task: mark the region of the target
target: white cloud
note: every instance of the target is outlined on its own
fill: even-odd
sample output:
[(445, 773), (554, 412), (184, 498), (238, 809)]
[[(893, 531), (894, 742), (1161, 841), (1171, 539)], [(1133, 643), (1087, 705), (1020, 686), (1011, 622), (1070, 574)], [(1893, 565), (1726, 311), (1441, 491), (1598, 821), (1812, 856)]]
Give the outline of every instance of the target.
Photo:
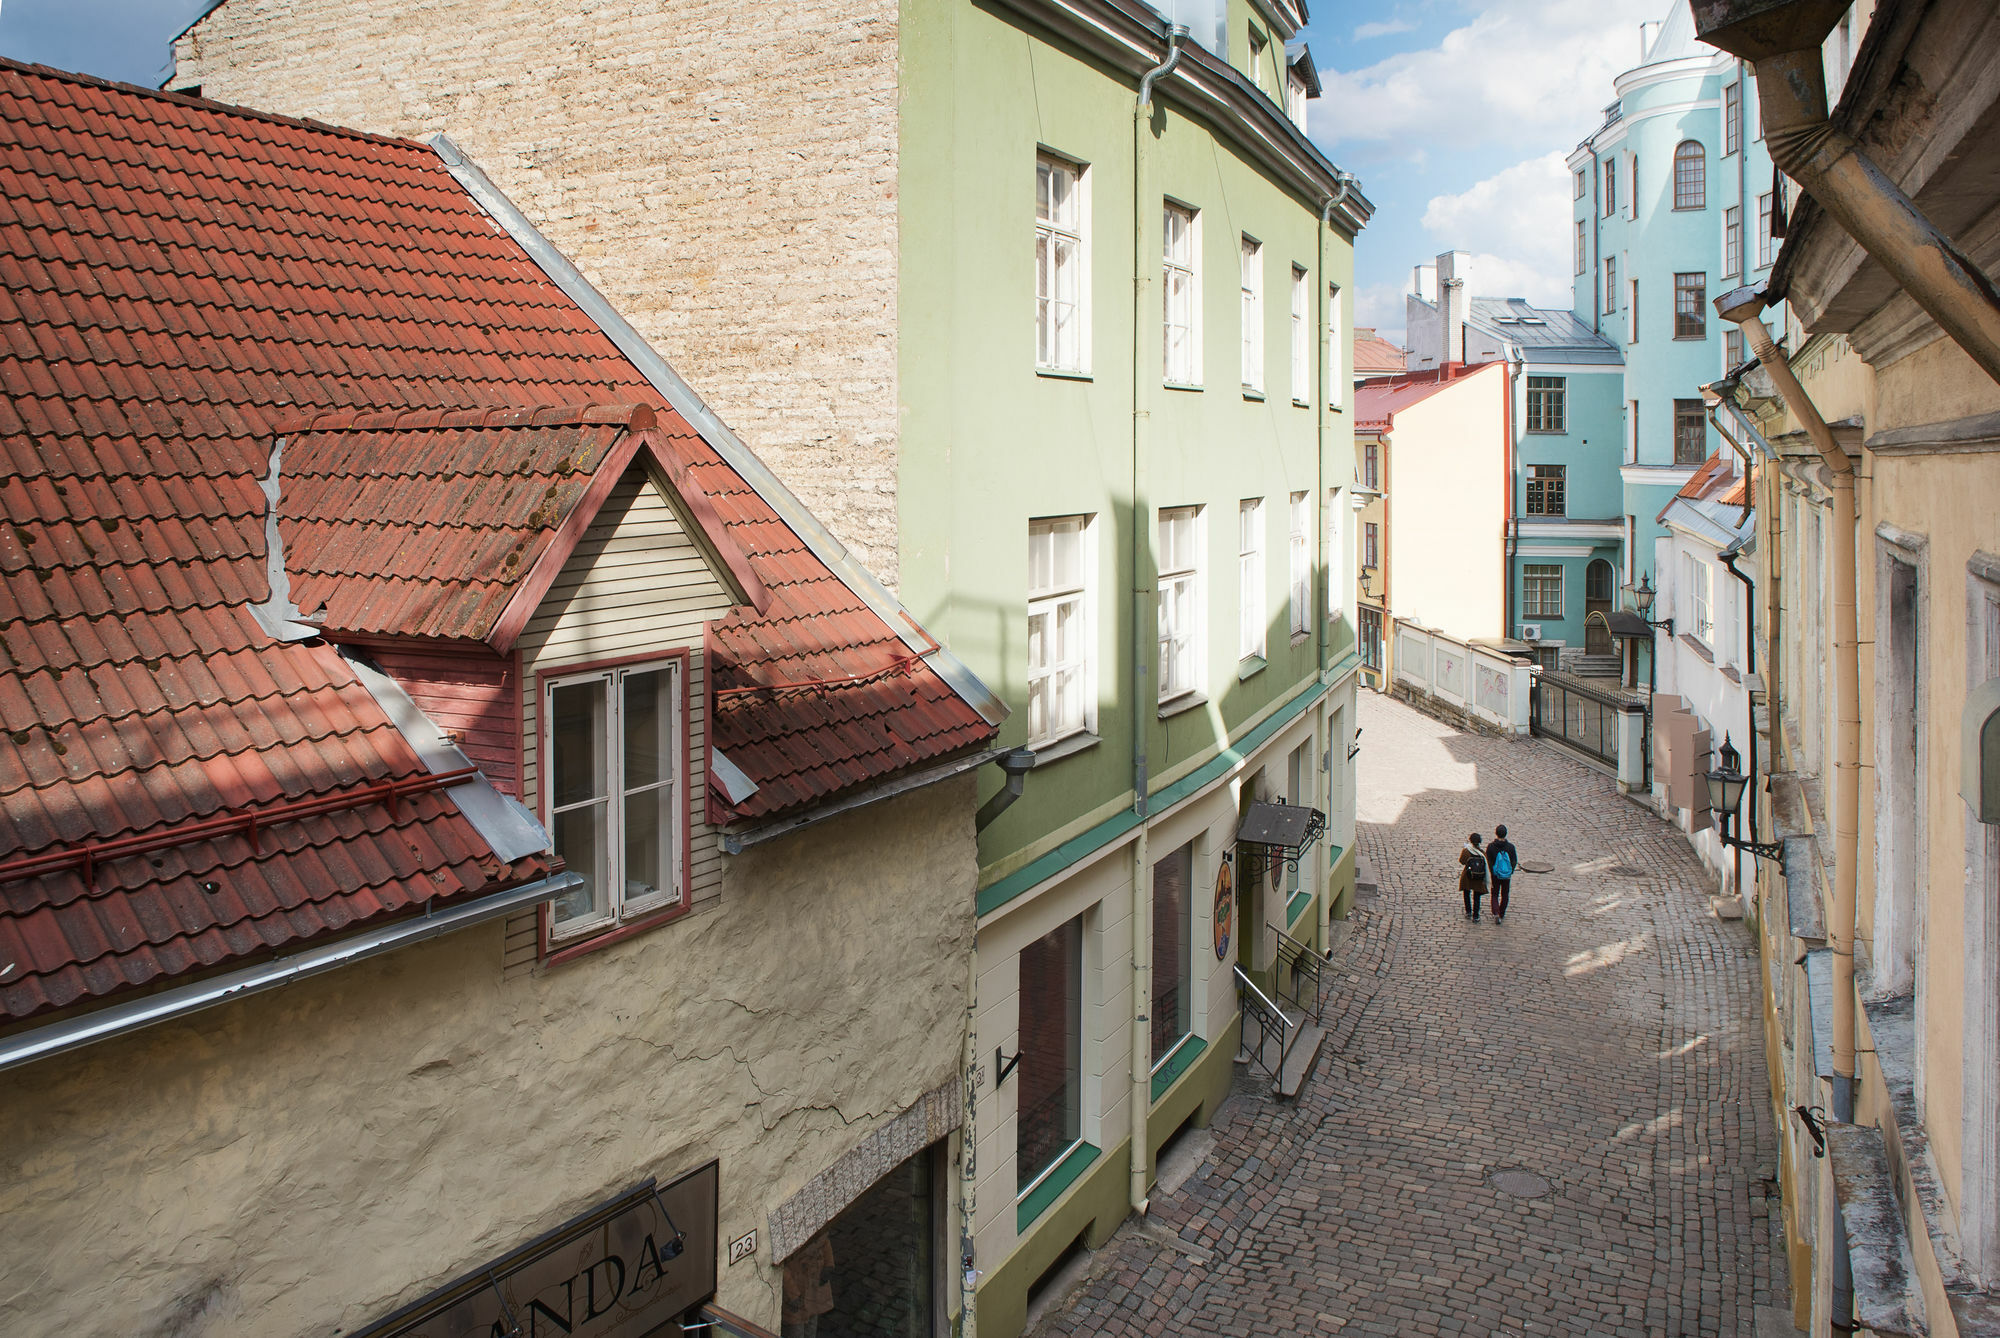
[(1360, 288), (1355, 293), (1354, 320), (1357, 328), (1374, 328), (1380, 336), (1401, 345), (1406, 324), (1405, 284), (1376, 285)]
[(1379, 37), (1399, 34), (1415, 30), (1415, 23), (1401, 18), (1360, 24), (1353, 32), (1353, 41), (1364, 41)]
[(1662, 0), (1494, 0), (1472, 22), (1447, 34), (1437, 46), (1398, 54), (1356, 71), (1321, 71), (1325, 92), (1317, 102), (1314, 129), (1323, 142), (1390, 141), (1413, 145), (1435, 137), (1463, 144), (1480, 141), (1575, 142), (1595, 127), (1616, 75), (1637, 62), (1639, 23), (1658, 18)]
[(1571, 179), (1561, 152), (1553, 152), (1515, 164), (1459, 193), (1431, 198), (1421, 221), (1440, 251), (1453, 248), (1472, 252), (1469, 293), (1476, 296), (1522, 297), (1538, 305), (1568, 308), (1571, 301)]

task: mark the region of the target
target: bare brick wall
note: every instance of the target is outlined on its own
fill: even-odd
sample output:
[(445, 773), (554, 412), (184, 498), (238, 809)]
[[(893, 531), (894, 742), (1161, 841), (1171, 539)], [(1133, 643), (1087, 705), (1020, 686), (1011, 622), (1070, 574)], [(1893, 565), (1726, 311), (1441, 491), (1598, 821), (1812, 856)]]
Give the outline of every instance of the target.
[(228, 0), (178, 42), (175, 87), (199, 84), (209, 98), (406, 137), (444, 130), (587, 276), (829, 527), (892, 589), (898, 579), (896, 501), (897, 9), (892, 0), (807, 0), (754, 8), (711, 0), (427, 0), (366, 5), (347, 0)]

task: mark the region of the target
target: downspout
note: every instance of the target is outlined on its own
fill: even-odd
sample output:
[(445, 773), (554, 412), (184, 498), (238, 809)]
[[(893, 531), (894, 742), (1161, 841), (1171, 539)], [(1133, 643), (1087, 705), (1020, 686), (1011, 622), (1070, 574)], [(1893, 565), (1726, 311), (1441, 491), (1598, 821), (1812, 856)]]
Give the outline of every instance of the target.
[[(1737, 323), (1764, 368), (1769, 372), (1789, 411), (1804, 427), (1828, 469), (1832, 492), (1833, 652), (1838, 723), (1834, 817), (1835, 887), (1828, 927), (1831, 964), (1833, 1075), (1830, 1085), (1833, 1120), (1853, 1123), (1856, 1062), (1856, 1000), (1853, 971), (1859, 833), (1860, 733), (1856, 549), (1859, 525), (1854, 468), (1759, 317), (1766, 303), (1761, 291), (1743, 288), (1716, 298), (1717, 313)], [(1843, 1217), (1836, 1213), (1832, 1310), (1835, 1326), (1845, 1332), (1852, 1321), (1852, 1275)]]
[[(1325, 240), (1333, 210), (1344, 202), (1356, 178), (1344, 171), (1337, 176), (1337, 189), (1323, 202), (1316, 234), (1318, 304), (1321, 314), (1319, 326), (1328, 349), (1323, 376), (1330, 375), (1341, 388), (1344, 411), (1353, 413), (1353, 388), (1349, 382), (1344, 351), (1332, 338), (1331, 286), (1326, 276)], [(1327, 540), (1350, 490), (1341, 489), (1341, 501), (1329, 495), (1325, 484), (1328, 407), (1334, 385), (1323, 385), (1315, 407), (1315, 503), (1328, 507), (1326, 521), (1320, 526), (1322, 543)], [(1315, 678), (1323, 682), (1327, 673), (1329, 618), (1333, 583), (1336, 578), (1335, 555), (1330, 546), (1323, 559), (1329, 591), (1311, 612), (1315, 649)], [(1331, 817), (1334, 766), (1348, 764), (1344, 755), (1336, 759), (1336, 750), (1345, 746), (1332, 740), (1330, 729), (1315, 727), (1313, 734), (1328, 740), (1320, 772), (1326, 784), (1326, 809)], [(1319, 896), (1316, 922), (1320, 944), (1330, 943), (1331, 894)], [(1355, 551), (1356, 539), (1342, 523), (1340, 530), (1347, 553)], [(1353, 436), (1350, 431), (1345, 461), (1351, 481), (1353, 474)], [(1346, 594), (1357, 596), (1355, 600), (1341, 599), (1342, 609), (1358, 601), (1357, 582), (1350, 580)], [(1314, 881), (1324, 890), (1331, 877), (1318, 872), (1315, 864)], [(1359, 609), (1354, 610), (1357, 651), (1359, 647)], [(1330, 707), (1322, 706), (1322, 721), (1330, 722)]]
[(1927, 218), (1850, 136), (1831, 126), (1822, 50), (1826, 37), (1849, 6), (1844, 0), (1706, 0), (1695, 7), (1701, 40), (1754, 64), (1766, 146), (1774, 163), (1801, 186), (1994, 380), (2000, 380), (2000, 290), (1965, 253)]
[(1166, 59), (1141, 77), (1133, 116), (1134, 138), (1134, 334), (1132, 348), (1131, 570), (1132, 700), (1131, 716), (1134, 811), (1138, 823), (1133, 844), (1131, 990), (1129, 1203), (1142, 1217), (1149, 1210), (1150, 1023), (1151, 893), (1147, 826), (1149, 791), (1148, 740), (1157, 693), (1151, 686), (1152, 648), (1157, 640), (1155, 581), (1151, 577), (1146, 467), (1151, 396), (1144, 351), (1152, 346), (1137, 333), (1149, 327), (1148, 316), (1160, 312), (1151, 297), (1157, 272), (1146, 250), (1148, 201), (1158, 217), (1157, 194), (1150, 186), (1146, 145), (1151, 129), (1153, 85), (1177, 66), (1189, 28), (1171, 23), (1165, 31)]
[(1524, 353), (1518, 343), (1508, 344), (1510, 366), (1505, 392), (1505, 427), (1504, 448), (1506, 485), (1503, 506), (1503, 602), (1502, 639), (1511, 639), (1513, 625), (1514, 560), (1518, 547), (1518, 518), (1514, 510), (1517, 464), (1516, 457), (1517, 387), (1525, 365)]
[[(1756, 674), (1755, 633), (1755, 581), (1736, 566), (1738, 552), (1723, 552), (1719, 557), (1723, 567), (1744, 586), (1744, 644), (1747, 658), (1746, 667), (1750, 674)], [(1759, 747), (1753, 714), (1748, 722), (1747, 737), (1749, 774), (1754, 780), (1759, 774)], [(1758, 840), (1757, 801), (1754, 789), (1749, 795), (1747, 824), (1749, 841)], [(1742, 869), (1743, 850), (1739, 846), (1732, 851), (1738, 898), (1742, 899), (1745, 887)], [(1750, 483), (1746, 477), (1746, 489)]]

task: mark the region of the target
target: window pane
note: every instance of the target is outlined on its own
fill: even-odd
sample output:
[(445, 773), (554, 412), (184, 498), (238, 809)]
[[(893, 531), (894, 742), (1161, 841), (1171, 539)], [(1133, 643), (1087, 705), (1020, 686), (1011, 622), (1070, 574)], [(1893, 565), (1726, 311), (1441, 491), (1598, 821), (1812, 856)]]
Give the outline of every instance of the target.
[(1193, 852), (1191, 842), (1153, 865), (1153, 936), (1151, 1026), (1153, 1063), (1157, 1064), (1191, 1029), (1191, 921), (1193, 866)]
[(654, 670), (626, 675), (623, 684), (624, 744), (624, 788), (629, 791), (670, 779), (677, 767), (668, 670)]
[(1081, 973), (1082, 920), (1080, 916), (1023, 948), (1019, 958), (1020, 982), (1017, 1142), (1017, 1180), (1024, 1189), (1080, 1137)]
[(603, 801), (557, 814), (553, 820), (554, 852), (564, 860), (568, 871), (584, 879), (584, 886), (551, 902), (551, 922), (557, 930), (603, 918), (610, 914), (607, 894), (608, 880), (605, 863), (608, 852), (604, 831), (609, 803)]
[(1049, 663), (1049, 614), (1045, 611), (1031, 613), (1028, 626), (1028, 664), (1031, 673), (1045, 670)]
[(1051, 534), (1053, 584), (1064, 589), (1081, 585), (1081, 527), (1078, 521), (1058, 522), (1052, 529)]
[(626, 796), (624, 809), (625, 827), (624, 834), (625, 856), (623, 900), (629, 903), (675, 892), (673, 849), (673, 818), (674, 786), (669, 783)]
[(550, 693), (550, 726), (552, 755), (549, 762), (551, 808), (557, 808), (604, 796), (607, 791), (606, 727), (605, 722), (606, 684), (601, 680), (558, 686)]

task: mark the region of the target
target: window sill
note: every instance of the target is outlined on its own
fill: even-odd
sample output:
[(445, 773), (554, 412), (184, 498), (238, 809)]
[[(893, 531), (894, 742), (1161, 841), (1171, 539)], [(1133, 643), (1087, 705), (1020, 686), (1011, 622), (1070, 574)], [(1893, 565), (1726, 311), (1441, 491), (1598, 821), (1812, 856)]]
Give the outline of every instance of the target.
[(1266, 398), (1265, 393), (1261, 390), (1246, 385), (1242, 390), (1242, 396), (1246, 401), (1263, 402)]
[(1201, 392), (1204, 388), (1200, 383), (1185, 383), (1168, 380), (1163, 382), (1163, 388), (1170, 390), (1190, 392)]
[(1705, 342), (1707, 338), (1706, 333), (1698, 335), (1678, 335), (1673, 336), (1673, 342)]
[(1294, 629), (1290, 636), (1290, 645), (1295, 648), (1303, 644), (1311, 638), (1311, 630), (1301, 629)]
[(1182, 1037), (1168, 1053), (1151, 1070), (1151, 1094), (1153, 1102), (1158, 1102), (1206, 1050), (1206, 1040), (1188, 1033)]
[(1075, 1183), (1102, 1154), (1099, 1148), (1084, 1142), (1078, 1142), (1017, 1199), (1017, 1232), (1023, 1232)]
[(1294, 397), (1291, 402), (1294, 407), (1303, 408), (1311, 408), (1310, 400), (1301, 399)]
[(1094, 380), (1094, 375), (1088, 371), (1042, 366), (1038, 365), (1035, 370), (1037, 376), (1053, 379), (1090, 382)]
[(1706, 643), (1691, 634), (1682, 633), (1676, 638), (1706, 662), (1713, 664), (1714, 660), (1713, 652)]
[(684, 902), (665, 907), (626, 924), (604, 928), (558, 944), (548, 943), (545, 928), (543, 932), (545, 947), (539, 959), (542, 967), (555, 967), (589, 954), (684, 916), (690, 909), (689, 903)]
[(1101, 742), (1101, 736), (1087, 731), (1081, 731), (1048, 743), (1030, 747), (1035, 757), (1035, 765), (1038, 769), (1095, 747)]
[(1164, 720), (1207, 705), (1208, 698), (1200, 692), (1191, 691), (1159, 704), (1157, 718)]
[(1263, 671), (1267, 666), (1267, 660), (1261, 655), (1245, 657), (1240, 661), (1237, 676), (1239, 682), (1245, 681)]

